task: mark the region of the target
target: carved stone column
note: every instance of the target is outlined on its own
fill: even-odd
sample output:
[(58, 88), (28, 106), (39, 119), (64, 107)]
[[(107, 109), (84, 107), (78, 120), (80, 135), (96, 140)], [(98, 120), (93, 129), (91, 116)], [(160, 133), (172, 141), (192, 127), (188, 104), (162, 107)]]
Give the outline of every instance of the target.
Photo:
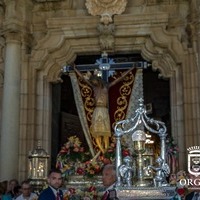
[(14, 33), (5, 33), (6, 39), (5, 55), (4, 78), (3, 94), (2, 115), (2, 125), (0, 147), (0, 179), (3, 180), (8, 180), (16, 177), (18, 170), (18, 159), (19, 145), (18, 147), (19, 139), (19, 131), (20, 109), (20, 71), (21, 55), (21, 51), (20, 34), (14, 32)]
[(186, 30), (188, 35), (189, 41), (191, 43), (190, 48), (191, 46), (193, 50), (196, 54), (197, 52), (198, 62), (198, 66), (200, 63), (200, 39), (200, 8), (200, 2), (197, 0), (192, 0), (190, 3), (190, 13), (188, 17), (188, 20), (189, 22)]

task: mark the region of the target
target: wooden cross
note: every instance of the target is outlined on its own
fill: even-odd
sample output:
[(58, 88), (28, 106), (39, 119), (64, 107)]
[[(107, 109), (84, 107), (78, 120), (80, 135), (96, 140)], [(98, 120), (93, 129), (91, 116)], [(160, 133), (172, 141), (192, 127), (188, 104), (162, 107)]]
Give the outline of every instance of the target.
[[(134, 68), (146, 69), (151, 64), (146, 61), (125, 62), (121, 63), (115, 63), (113, 59), (107, 57), (107, 56), (108, 55), (103, 53), (101, 58), (96, 60), (96, 63), (94, 64), (88, 64), (76, 65), (76, 68), (80, 71), (92, 71), (96, 70), (100, 71), (102, 75), (101, 76), (103, 80), (107, 82), (108, 80), (109, 75), (115, 71), (116, 70), (122, 70), (131, 68), (134, 66), (136, 67)], [(73, 67), (71, 65), (67, 65), (62, 68), (63, 73), (69, 73), (70, 71), (74, 71)]]

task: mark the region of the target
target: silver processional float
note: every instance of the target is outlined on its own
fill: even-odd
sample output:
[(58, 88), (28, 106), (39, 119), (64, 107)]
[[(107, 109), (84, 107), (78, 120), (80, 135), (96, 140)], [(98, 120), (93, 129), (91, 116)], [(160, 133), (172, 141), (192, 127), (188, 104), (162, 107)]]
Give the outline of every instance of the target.
[[(135, 114), (132, 118), (124, 120), (117, 122), (114, 129), (115, 133), (114, 134), (116, 138), (116, 171), (117, 181), (115, 185), (114, 196), (111, 192), (112, 199), (129, 200), (150, 199), (152, 200), (157, 199), (161, 200), (168, 199), (172, 199), (176, 195), (175, 191), (175, 187), (171, 187), (168, 183), (166, 179), (170, 172), (170, 168), (166, 162), (166, 142), (167, 130), (164, 122), (159, 121), (148, 117), (146, 114), (146, 110), (144, 107), (143, 100), (141, 97), (139, 100), (139, 107), (136, 109)], [(144, 177), (144, 172), (143, 157), (142, 155), (145, 151), (145, 145), (146, 137), (145, 130), (158, 135), (160, 139), (160, 155), (156, 159), (156, 166), (151, 165), (147, 166), (147, 170), (151, 170), (155, 172), (152, 181), (146, 180)], [(122, 137), (129, 134), (129, 143), (132, 143), (133, 150), (137, 157), (135, 166), (132, 165), (132, 159), (129, 155), (122, 159)], [(135, 176), (133, 172), (136, 172)]]

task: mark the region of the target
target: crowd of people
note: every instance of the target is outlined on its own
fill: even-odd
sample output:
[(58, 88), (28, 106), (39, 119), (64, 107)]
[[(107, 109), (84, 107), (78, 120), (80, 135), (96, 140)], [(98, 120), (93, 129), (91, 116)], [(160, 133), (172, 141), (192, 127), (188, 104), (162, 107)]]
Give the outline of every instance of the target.
[[(0, 182), (0, 200), (64, 200), (63, 195), (62, 187), (63, 185), (63, 180), (61, 171), (58, 169), (51, 169), (47, 177), (48, 187), (41, 191), (39, 195), (33, 192), (30, 182), (28, 180), (24, 180), (21, 184), (15, 179), (9, 180), (11, 181), (6, 181)], [(114, 189), (116, 181), (116, 170), (115, 166), (111, 164), (108, 164), (104, 166), (102, 173), (102, 183), (104, 187), (104, 191), (102, 195), (101, 200), (119, 199), (117, 197), (113, 199), (113, 194), (110, 193), (114, 191)], [(199, 191), (194, 190), (190, 193), (184, 198), (178, 198), (180, 200), (184, 199), (187, 200), (200, 200), (200, 196)], [(172, 198), (174, 199), (172, 200), (177, 200), (177, 198)], [(112, 199), (111, 197), (112, 194)]]
[(17, 179), (11, 179), (10, 181), (6, 181), (0, 182), (0, 200), (36, 200), (38, 197), (36, 193), (32, 192), (32, 188), (30, 182), (27, 180), (22, 181), (22, 182), (20, 185)]
[[(21, 184), (19, 184), (18, 180), (14, 179), (7, 181), (0, 182), (0, 200), (63, 200), (63, 192), (61, 188), (62, 188), (63, 184), (62, 174), (60, 170), (58, 169), (53, 169), (49, 172), (47, 180), (48, 184), (48, 187), (41, 191), (39, 195), (33, 192), (33, 188), (32, 188), (30, 183), (28, 180), (24, 180)], [(109, 198), (107, 194), (108, 190), (108, 189), (112, 189), (116, 180), (115, 166), (109, 164), (109, 165), (105, 166), (102, 173), (102, 180), (103, 184), (105, 187), (105, 192), (103, 196), (102, 195), (102, 200), (110, 199)], [(107, 195), (105, 198), (105, 194)]]
[(7, 181), (0, 182), (0, 200), (49, 200), (63, 200), (63, 195), (62, 190), (58, 189), (62, 186), (63, 181), (62, 180), (62, 174), (60, 170), (56, 169), (52, 169), (49, 173), (48, 178), (48, 184), (49, 184), (48, 188), (44, 189), (39, 195), (34, 192), (29, 180), (24, 180), (20, 185), (18, 181), (19, 180), (14, 179)]

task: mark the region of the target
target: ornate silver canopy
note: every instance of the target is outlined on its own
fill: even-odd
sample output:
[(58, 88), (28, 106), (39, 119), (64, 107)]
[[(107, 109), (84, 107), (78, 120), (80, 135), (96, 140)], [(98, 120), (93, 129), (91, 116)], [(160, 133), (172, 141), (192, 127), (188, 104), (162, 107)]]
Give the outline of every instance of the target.
[[(116, 194), (117, 198), (122, 199), (130, 200), (147, 199), (157, 199), (161, 200), (168, 199), (172, 199), (176, 195), (175, 191), (175, 187), (172, 187), (167, 183), (166, 178), (170, 172), (168, 164), (166, 162), (166, 136), (167, 136), (165, 123), (148, 117), (146, 113), (146, 110), (143, 104), (143, 100), (142, 97), (139, 101), (139, 106), (137, 110), (136, 108), (135, 114), (132, 118), (124, 120), (117, 122), (115, 126), (116, 148), (116, 167), (117, 181), (115, 187)], [(151, 133), (157, 134), (160, 139), (160, 154), (156, 160), (157, 164), (156, 166), (150, 165), (149, 164), (146, 169), (155, 171), (155, 175), (150, 183), (143, 178), (143, 170), (144, 170), (142, 154), (145, 152), (145, 131), (149, 131)], [(135, 171), (130, 168), (131, 157), (126, 158), (122, 160), (122, 153), (121, 140), (122, 136), (126, 135), (129, 134), (129, 143), (133, 143), (133, 148), (137, 156), (137, 164), (135, 165), (137, 172), (135, 183), (133, 183), (133, 177), (132, 171)]]
[[(132, 118), (117, 122), (115, 126), (115, 134), (117, 142), (116, 155), (116, 167), (118, 182), (117, 180), (117, 185), (120, 186), (122, 185), (119, 170), (119, 168), (122, 164), (121, 143), (121, 137), (126, 134), (131, 134), (131, 142), (140, 142), (136, 144), (140, 146), (139, 147), (141, 150), (141, 145), (145, 143), (145, 139), (141, 140), (141, 132), (149, 131), (150, 132), (158, 135), (160, 139), (160, 157), (162, 160), (162, 165), (160, 170), (160, 171), (165, 169), (162, 169), (162, 166), (168, 166), (167, 165), (165, 156), (166, 152), (166, 147), (165, 142), (167, 134), (166, 131), (166, 127), (164, 122), (158, 121), (148, 117), (146, 114), (146, 110), (144, 107), (142, 98), (140, 98), (139, 101), (139, 107), (135, 112), (135, 116), (132, 117)], [(166, 184), (166, 178), (165, 174), (161, 173), (160, 174), (162, 181), (161, 185)], [(141, 168), (137, 178), (140, 179), (142, 178), (142, 166), (139, 165), (138, 168)], [(135, 139), (135, 134), (137, 135), (137, 139)], [(142, 154), (137, 154), (140, 155)]]

